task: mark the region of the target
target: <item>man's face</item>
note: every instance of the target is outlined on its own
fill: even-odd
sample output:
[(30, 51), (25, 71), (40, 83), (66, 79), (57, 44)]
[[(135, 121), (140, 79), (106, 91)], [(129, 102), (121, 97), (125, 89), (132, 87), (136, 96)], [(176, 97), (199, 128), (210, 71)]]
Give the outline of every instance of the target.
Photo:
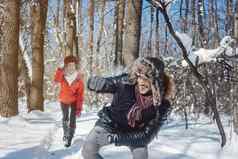
[(75, 64), (73, 63), (68, 63), (64, 69), (64, 70), (66, 74), (66, 75), (70, 75), (71, 74), (75, 71), (76, 71)]
[(143, 94), (141, 95), (148, 93), (151, 89), (151, 82), (147, 79), (143, 77), (138, 77), (137, 82), (140, 94)]

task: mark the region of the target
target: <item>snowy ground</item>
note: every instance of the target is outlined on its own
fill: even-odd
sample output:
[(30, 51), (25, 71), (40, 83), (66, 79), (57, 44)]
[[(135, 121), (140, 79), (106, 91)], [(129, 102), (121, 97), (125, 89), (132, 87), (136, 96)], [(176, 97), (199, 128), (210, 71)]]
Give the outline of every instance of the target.
[[(82, 159), (80, 152), (83, 142), (90, 130), (92, 128), (97, 117), (95, 112), (89, 113), (83, 113), (81, 117), (77, 121), (77, 130), (71, 148), (63, 148), (62, 140), (61, 114), (58, 103), (46, 103), (46, 112), (42, 113), (37, 111), (27, 114), (24, 108), (24, 104), (21, 104), (22, 108), (19, 116), (7, 119), (5, 118), (0, 118), (0, 158), (3, 159)], [(235, 148), (235, 143), (238, 144), (238, 137), (232, 133), (231, 133), (228, 121), (225, 122), (228, 143), (222, 150), (220, 147), (220, 137), (214, 123), (210, 123), (208, 119), (195, 122), (191, 122), (188, 130), (185, 130), (184, 121), (177, 119), (173, 119), (168, 124), (163, 127), (158, 136), (149, 146), (149, 158), (152, 159), (237, 159), (238, 153), (238, 148)], [(119, 147), (115, 148), (113, 144), (105, 147), (101, 150), (101, 154), (107, 159), (123, 159), (132, 158), (129, 149), (126, 147)]]

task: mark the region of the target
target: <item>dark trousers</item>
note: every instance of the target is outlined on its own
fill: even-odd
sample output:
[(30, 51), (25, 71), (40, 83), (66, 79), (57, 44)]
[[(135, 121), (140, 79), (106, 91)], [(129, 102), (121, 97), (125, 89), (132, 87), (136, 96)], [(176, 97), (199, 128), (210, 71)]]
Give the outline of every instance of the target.
[(63, 103), (61, 103), (62, 117), (62, 122), (63, 126), (64, 136), (67, 136), (72, 138), (73, 137), (76, 126), (76, 108), (75, 104), (68, 105)]

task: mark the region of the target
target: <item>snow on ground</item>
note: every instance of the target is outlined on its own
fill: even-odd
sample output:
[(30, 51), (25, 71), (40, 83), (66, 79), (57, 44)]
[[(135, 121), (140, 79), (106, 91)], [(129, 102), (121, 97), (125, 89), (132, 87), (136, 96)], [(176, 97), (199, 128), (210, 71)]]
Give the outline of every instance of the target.
[[(29, 114), (26, 113), (24, 104), (21, 104), (20, 115), (12, 118), (0, 118), (0, 145), (0, 158), (3, 159), (66, 159), (81, 159), (80, 150), (84, 140), (97, 119), (96, 112), (83, 112), (81, 117), (77, 121), (77, 129), (71, 148), (64, 148), (62, 140), (61, 113), (58, 103), (50, 102), (45, 102), (45, 112), (35, 111)], [(178, 118), (171, 119), (161, 130), (157, 138), (149, 146), (149, 159), (228, 159), (236, 159), (238, 155), (238, 149), (234, 147), (238, 140), (238, 137), (230, 131), (229, 120), (225, 120), (225, 126), (227, 134), (227, 144), (222, 150), (220, 147), (220, 137), (216, 125), (208, 119), (204, 117), (204, 119), (196, 122), (191, 120), (189, 129), (185, 130), (184, 121)], [(100, 152), (105, 159), (123, 159), (132, 158), (129, 149), (126, 147), (117, 147), (110, 145), (101, 149)]]

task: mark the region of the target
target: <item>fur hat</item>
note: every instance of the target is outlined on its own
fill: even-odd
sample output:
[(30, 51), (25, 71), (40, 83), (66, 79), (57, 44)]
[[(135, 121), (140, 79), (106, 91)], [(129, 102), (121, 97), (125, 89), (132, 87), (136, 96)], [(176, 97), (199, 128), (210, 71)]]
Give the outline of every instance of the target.
[(137, 80), (138, 77), (141, 76), (151, 81), (152, 92), (153, 96), (153, 101), (155, 105), (159, 105), (163, 98), (170, 98), (170, 97), (172, 93), (173, 83), (170, 77), (164, 73), (164, 63), (161, 59), (153, 57), (146, 57), (144, 58), (139, 58), (133, 63), (129, 69), (129, 80), (134, 84), (136, 84)]
[(77, 57), (76, 57), (72, 55), (68, 55), (70, 56), (66, 56), (64, 59), (64, 65), (66, 65), (70, 63), (73, 63), (78, 64), (78, 60)]

